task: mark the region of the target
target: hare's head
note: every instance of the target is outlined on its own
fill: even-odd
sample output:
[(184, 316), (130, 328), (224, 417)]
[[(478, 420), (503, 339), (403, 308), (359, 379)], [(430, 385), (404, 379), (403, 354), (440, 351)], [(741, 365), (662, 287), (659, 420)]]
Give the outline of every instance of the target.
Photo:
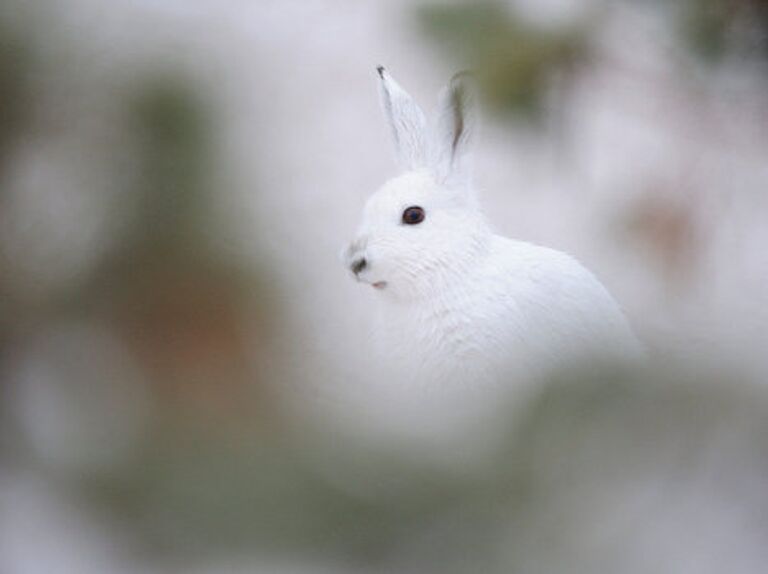
[(464, 75), (456, 75), (441, 93), (436, 121), (429, 125), (419, 106), (382, 68), (378, 68), (380, 79), (382, 105), (391, 128), (398, 157), (403, 173), (385, 184), (370, 197), (365, 207), (357, 236), (345, 251), (345, 262), (357, 279), (400, 298), (416, 297), (433, 292), (471, 272), (473, 260), (486, 246), (489, 230), (477, 206), (470, 182), (468, 145), (474, 122), (470, 91)]

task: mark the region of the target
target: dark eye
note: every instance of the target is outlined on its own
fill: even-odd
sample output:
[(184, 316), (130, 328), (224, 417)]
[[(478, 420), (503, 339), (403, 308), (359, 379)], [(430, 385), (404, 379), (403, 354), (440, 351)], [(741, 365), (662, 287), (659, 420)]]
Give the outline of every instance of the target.
[(402, 217), (402, 222), (405, 224), (413, 225), (421, 223), (425, 217), (425, 213), (422, 207), (416, 206), (411, 206), (404, 210)]

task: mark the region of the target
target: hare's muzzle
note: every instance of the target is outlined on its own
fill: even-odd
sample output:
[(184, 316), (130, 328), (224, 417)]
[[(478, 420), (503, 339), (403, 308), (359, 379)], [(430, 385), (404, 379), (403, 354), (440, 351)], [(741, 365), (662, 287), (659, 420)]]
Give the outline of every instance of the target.
[(350, 267), (351, 271), (357, 276), (367, 267), (367, 260), (363, 257), (358, 257), (351, 262)]

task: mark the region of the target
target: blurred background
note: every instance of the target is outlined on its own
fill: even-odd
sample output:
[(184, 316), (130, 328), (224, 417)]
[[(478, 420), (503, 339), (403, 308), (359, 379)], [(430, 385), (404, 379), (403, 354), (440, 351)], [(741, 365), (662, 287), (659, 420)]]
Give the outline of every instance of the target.
[[(652, 573), (764, 572), (768, 561), (768, 4), (760, 0), (523, 0), (441, 3), (404, 1), (8, 0), (0, 1), (0, 572), (7, 573), (591, 572)], [(491, 221), (502, 234), (566, 250), (591, 268), (619, 300), (654, 360), (650, 371), (553, 379), (522, 405), (500, 404), (491, 436), (463, 443), (449, 456), (435, 456), (430, 447), (376, 427), (375, 374), (365, 357), (365, 332), (374, 296), (349, 279), (338, 258), (368, 195), (395, 172), (389, 136), (379, 109), (374, 67), (383, 63), (426, 109), (455, 70), (472, 68), (482, 88), (486, 119), (476, 150), (477, 184)]]

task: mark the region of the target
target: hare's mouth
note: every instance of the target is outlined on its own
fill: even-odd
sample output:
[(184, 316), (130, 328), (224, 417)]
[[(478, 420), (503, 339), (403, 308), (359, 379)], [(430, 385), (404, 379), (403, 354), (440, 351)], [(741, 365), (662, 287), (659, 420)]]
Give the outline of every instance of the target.
[(378, 290), (383, 289), (387, 286), (387, 282), (385, 281), (378, 281), (371, 284), (373, 288), (380, 289)]

